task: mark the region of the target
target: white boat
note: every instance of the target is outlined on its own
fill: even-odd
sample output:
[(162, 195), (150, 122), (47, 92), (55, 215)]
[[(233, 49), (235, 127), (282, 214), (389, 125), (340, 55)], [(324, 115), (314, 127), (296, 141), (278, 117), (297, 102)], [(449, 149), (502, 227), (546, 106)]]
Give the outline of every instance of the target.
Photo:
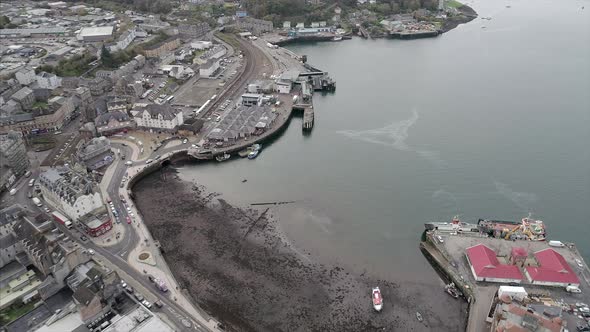
[(372, 300), (374, 309), (378, 312), (382, 311), (383, 301), (379, 287), (374, 287), (372, 290)]
[(255, 151), (251, 151), (248, 155), (248, 159), (255, 159), (259, 153), (259, 150), (253, 150)]
[(342, 36), (337, 36), (333, 37), (332, 41), (341, 41), (343, 40)]
[(423, 318), (420, 312), (416, 312), (416, 316), (419, 322), (422, 322), (423, 320)]

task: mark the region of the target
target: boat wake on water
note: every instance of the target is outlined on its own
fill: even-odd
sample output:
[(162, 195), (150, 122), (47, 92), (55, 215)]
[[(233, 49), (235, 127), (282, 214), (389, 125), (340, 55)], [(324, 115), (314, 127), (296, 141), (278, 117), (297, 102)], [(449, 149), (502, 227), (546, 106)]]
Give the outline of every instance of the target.
[(437, 166), (442, 166), (446, 163), (441, 159), (440, 155), (437, 151), (433, 151), (414, 148), (410, 146), (406, 143), (409, 129), (416, 123), (419, 118), (419, 113), (413, 109), (411, 118), (400, 121), (394, 122), (384, 127), (380, 128), (364, 130), (341, 130), (336, 132), (349, 138), (358, 140), (370, 143), (384, 145), (402, 151), (408, 151), (413, 152)]

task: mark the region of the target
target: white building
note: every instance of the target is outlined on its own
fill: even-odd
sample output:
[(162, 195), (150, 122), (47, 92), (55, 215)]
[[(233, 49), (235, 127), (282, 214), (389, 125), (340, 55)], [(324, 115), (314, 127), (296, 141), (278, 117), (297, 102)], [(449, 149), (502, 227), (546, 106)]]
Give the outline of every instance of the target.
[(209, 41), (194, 41), (196, 42), (191, 42), (190, 47), (197, 50), (204, 50), (213, 47), (213, 43)]
[(113, 32), (114, 28), (113, 26), (105, 26), (101, 27), (85, 27), (81, 29), (77, 36), (78, 40), (86, 42), (98, 42), (103, 41), (112, 37)]
[(177, 79), (186, 79), (191, 77), (194, 76), (195, 72), (189, 67), (187, 67), (179, 65), (164, 65), (160, 67), (160, 71), (163, 71), (161, 72)]
[(36, 75), (34, 69), (30, 68), (23, 68), (18, 71), (15, 73), (16, 78), (21, 85), (28, 85), (32, 83), (37, 80)]
[(37, 82), (40, 88), (42, 88), (52, 90), (57, 88), (61, 86), (61, 83), (62, 79), (54, 74), (45, 72), (40, 72), (36, 77)]
[(121, 35), (116, 43), (108, 47), (110, 52), (115, 52), (126, 49), (133, 41), (137, 36), (136, 30), (134, 29), (130, 29), (125, 32)]
[(209, 59), (206, 63), (202, 64), (199, 69), (199, 73), (201, 77), (211, 77), (214, 73), (219, 67), (219, 60), (215, 59)]
[(57, 209), (62, 211), (69, 217), (75, 221), (82, 216), (104, 206), (100, 191), (97, 184), (89, 178), (88, 174), (66, 167), (62, 168), (51, 168), (47, 171), (40, 174), (38, 180), (43, 198)]
[(174, 109), (167, 104), (161, 105), (153, 104), (149, 104), (143, 107), (131, 111), (133, 118), (137, 125), (139, 127), (152, 130), (165, 130), (172, 131), (180, 125), (184, 123), (183, 115), (182, 111)]

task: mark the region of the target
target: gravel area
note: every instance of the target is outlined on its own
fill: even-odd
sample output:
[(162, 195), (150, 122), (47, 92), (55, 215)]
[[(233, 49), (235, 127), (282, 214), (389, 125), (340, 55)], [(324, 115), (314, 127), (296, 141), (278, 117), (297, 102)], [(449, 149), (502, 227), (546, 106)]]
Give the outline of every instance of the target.
[[(415, 284), (398, 284), (391, 280), (378, 280), (367, 274), (356, 275), (339, 266), (330, 266), (318, 263), (308, 254), (303, 254), (291, 245), (282, 232), (278, 223), (267, 209), (255, 210), (231, 206), (216, 193), (210, 193), (197, 184), (182, 182), (171, 169), (160, 173), (155, 173), (140, 181), (134, 188), (137, 204), (154, 238), (160, 241), (166, 259), (176, 278), (206, 311), (224, 323), (229, 331), (457, 331), (464, 330), (466, 304), (445, 295), (440, 287)], [(384, 309), (379, 314), (373, 310), (370, 296), (371, 288), (377, 285), (381, 288), (384, 300)], [(424, 322), (418, 322), (416, 317), (417, 310), (424, 316)], [(432, 295), (437, 297), (436, 306), (431, 304)]]

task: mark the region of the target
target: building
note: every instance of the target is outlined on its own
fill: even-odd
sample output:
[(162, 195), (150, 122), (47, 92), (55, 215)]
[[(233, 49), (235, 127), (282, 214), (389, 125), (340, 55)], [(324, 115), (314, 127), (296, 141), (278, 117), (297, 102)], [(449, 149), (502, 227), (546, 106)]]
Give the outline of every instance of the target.
[(236, 18), (236, 25), (239, 29), (249, 31), (255, 34), (261, 34), (265, 32), (271, 32), (273, 29), (273, 25), (272, 21), (261, 20), (249, 17), (245, 17), (241, 18)]
[(29, 110), (32, 109), (33, 105), (34, 104), (36, 100), (35, 99), (34, 92), (30, 88), (25, 86), (19, 90), (11, 96), (11, 99), (19, 103), (21, 107), (21, 109), (25, 110)]
[(276, 119), (277, 113), (273, 112), (269, 106), (239, 106), (228, 111), (223, 118), (210, 133), (206, 137), (208, 144), (213, 144), (217, 146), (222, 146), (227, 142), (232, 143), (242, 138), (246, 138), (254, 135), (258, 135), (270, 128)]
[(40, 174), (38, 180), (44, 199), (57, 209), (63, 212), (74, 221), (83, 216), (104, 206), (101, 193), (98, 186), (88, 174), (68, 167), (52, 168)]
[(20, 133), (16, 132), (10, 132), (6, 134), (0, 135), (0, 169), (5, 170), (10, 169), (16, 178), (17, 178), (25, 174), (30, 165), (30, 163), (27, 154), (25, 143)]
[(201, 23), (191, 24), (182, 24), (178, 25), (177, 29), (179, 34), (184, 35), (191, 38), (198, 38), (205, 35), (210, 31), (210, 27), (208, 23), (204, 22), (199, 22)]
[(133, 41), (137, 36), (137, 30), (135, 29), (130, 29), (126, 31), (118, 38), (118, 39), (116, 43), (109, 45), (108, 48), (110, 52), (115, 52), (126, 49)]
[(114, 271), (102, 267), (98, 265), (93, 261), (89, 261), (75, 267), (66, 279), (66, 283), (73, 292), (73, 298), (84, 324), (88, 324), (109, 314), (115, 301), (115, 297), (120, 294), (122, 290), (118, 286), (119, 278)]
[(290, 93), (292, 89), (293, 85), (297, 80), (299, 76), (300, 72), (296, 70), (290, 70), (282, 73), (279, 77), (275, 82), (276, 91), (279, 93)]
[(518, 267), (514, 265), (502, 264), (499, 261), (494, 251), (488, 247), (482, 244), (479, 244), (466, 249), (466, 256), (473, 276), (476, 281), (508, 283), (521, 283), (524, 278)]
[(85, 87), (77, 87), (74, 91), (74, 103), (82, 117), (83, 121), (87, 122), (94, 120), (95, 116), (93, 114), (92, 109), (93, 99), (89, 88)]
[(181, 45), (179, 38), (173, 36), (161, 42), (151, 46), (145, 48), (144, 51), (146, 57), (151, 58), (161, 57), (167, 55), (173, 51)]
[(14, 225), (13, 232), (22, 245), (22, 252), (16, 255), (16, 260), (24, 266), (33, 265), (43, 279), (41, 283), (35, 288), (41, 298), (46, 299), (55, 294), (65, 286), (64, 279), (74, 267), (80, 264), (89, 258), (82, 253), (81, 247), (64, 234), (56, 230), (55, 222), (46, 219), (42, 214), (33, 218), (25, 214), (19, 218)]
[(153, 104), (149, 104), (144, 107), (139, 108), (135, 110), (132, 110), (133, 118), (139, 128), (160, 130), (174, 131), (176, 128), (184, 123), (183, 115), (182, 111), (174, 109), (167, 104), (161, 105)]
[(42, 72), (37, 75), (37, 82), (40, 88), (49, 89), (49, 90), (53, 90), (61, 86), (61, 78), (55, 75), (55, 74), (44, 72)]
[(36, 77), (35, 70), (31, 68), (25, 67), (16, 72), (15, 75), (16, 78), (21, 85), (28, 85), (36, 81)]
[(68, 32), (66, 28), (62, 27), (40, 27), (42, 28), (20, 29), (0, 29), (0, 38), (39, 38), (58, 37), (67, 36)]
[(96, 237), (106, 233), (113, 228), (112, 221), (105, 209), (105, 213), (95, 214), (89, 214), (79, 219), (79, 226), (83, 229), (85, 233), (92, 237)]
[(220, 63), (219, 65), (219, 60), (215, 59), (208, 59), (207, 62), (206, 62), (199, 67), (199, 73), (201, 77), (204, 77), (208, 78), (213, 76), (215, 72), (219, 69)]
[(262, 99), (262, 95), (254, 93), (246, 93), (241, 96), (241, 104), (244, 106), (250, 106), (259, 105)]
[(160, 67), (159, 71), (170, 76), (180, 80), (187, 79), (195, 75), (195, 72), (189, 67), (184, 66), (180, 65), (165, 65)]
[(565, 331), (564, 321), (561, 316), (547, 316), (544, 311), (538, 312), (533, 309), (508, 300), (509, 301), (503, 301), (496, 305), (490, 331), (531, 332), (531, 331), (540, 332), (561, 332)]
[(190, 118), (186, 120), (185, 120), (183, 124), (178, 127), (178, 133), (179, 135), (184, 137), (194, 135), (198, 133), (202, 128), (204, 124), (204, 122), (202, 119)]
[(88, 83), (88, 87), (92, 96), (98, 96), (103, 94), (111, 90), (113, 85), (111, 80), (108, 78), (99, 77), (95, 77), (95, 78), (89, 81)]
[(111, 150), (110, 141), (106, 137), (102, 136), (101, 137), (93, 138), (87, 142), (78, 150), (77, 155), (78, 159), (90, 170), (95, 170), (111, 164), (113, 161), (113, 154)]
[(99, 42), (104, 41), (112, 37), (114, 28), (113, 26), (104, 26), (102, 27), (83, 27), (78, 34), (77, 37), (78, 40), (86, 42)]
[(194, 41), (196, 42), (191, 42), (190, 45), (192, 49), (201, 50), (209, 49), (209, 48), (213, 47), (213, 43), (209, 41)]
[(580, 281), (576, 274), (571, 267), (566, 261), (563, 256), (553, 249), (550, 248), (534, 252), (535, 259), (538, 265), (539, 266), (529, 266), (525, 267), (525, 275), (530, 282), (537, 285), (564, 287), (571, 285), (580, 286)]
[(95, 123), (97, 134), (102, 136), (103, 135), (107, 136), (121, 132), (125, 132), (130, 129), (135, 128), (136, 124), (126, 113), (120, 112), (108, 112), (100, 115), (95, 119)]

